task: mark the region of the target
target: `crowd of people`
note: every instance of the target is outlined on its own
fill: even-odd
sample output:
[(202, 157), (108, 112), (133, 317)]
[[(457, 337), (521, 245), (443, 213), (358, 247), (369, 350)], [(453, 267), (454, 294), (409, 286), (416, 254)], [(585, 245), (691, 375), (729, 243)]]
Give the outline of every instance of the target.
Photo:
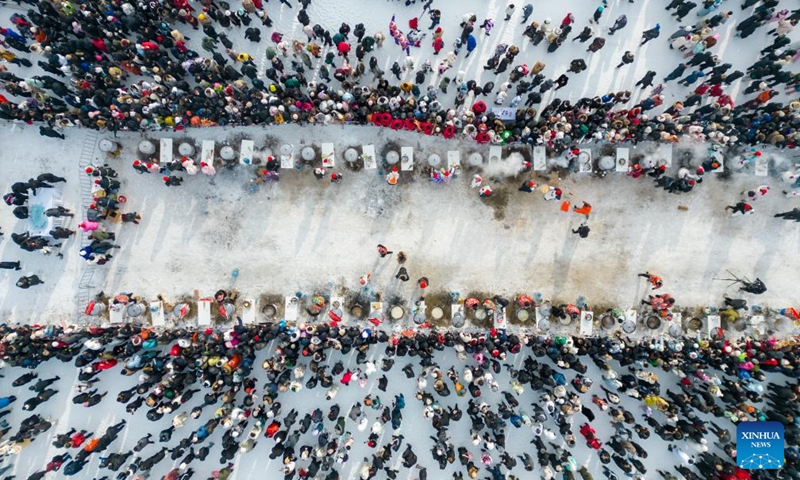
[[(127, 223), (137, 223), (142, 218), (135, 212), (122, 214), (119, 209), (125, 198), (119, 194), (121, 183), (116, 179), (117, 175), (116, 171), (107, 165), (86, 167), (85, 174), (92, 178), (91, 187), (92, 202), (86, 210), (84, 218), (77, 226), (80, 231), (87, 234), (89, 243), (80, 248), (79, 255), (90, 265), (105, 265), (112, 258), (111, 249), (120, 247), (112, 242), (116, 239), (115, 233), (101, 226), (101, 221), (115, 221)], [(14, 216), (22, 220), (29, 220), (29, 197), (36, 194), (37, 189), (53, 188), (53, 183), (66, 183), (66, 179), (50, 173), (44, 173), (25, 182), (16, 182), (11, 185), (11, 192), (4, 195), (3, 199), (7, 206), (13, 207)], [(48, 256), (55, 253), (58, 258), (63, 258), (63, 253), (58, 250), (64, 241), (74, 236), (76, 231), (63, 226), (55, 226), (45, 235), (30, 235), (30, 228), (10, 235), (13, 242), (26, 252), (38, 252)], [(46, 283), (38, 274), (31, 273), (21, 277), (16, 283), (17, 287), (25, 289)], [(43, 211), (45, 217), (74, 217), (74, 213), (62, 206), (58, 205)], [(22, 261), (1, 261), (0, 269), (22, 270)]]
[[(125, 452), (107, 452), (129, 426), (124, 420), (101, 431), (93, 423), (59, 426), (52, 445), (61, 450), (28, 478), (38, 480), (53, 471), (76, 476), (94, 458), (118, 480), (146, 478), (155, 470), (167, 480), (188, 480), (196, 471), (223, 480), (232, 474), (235, 456), (259, 449), (278, 461), (284, 477), (338, 479), (356, 463), (359, 478), (398, 478), (406, 470), (421, 480), (451, 468), (453, 478), (527, 479), (535, 470), (544, 478), (592, 478), (588, 464), (580, 464), (571, 452), (580, 441), (596, 453), (604, 477), (733, 480), (771, 478), (770, 474), (737, 468), (732, 431), (739, 422), (771, 419), (785, 424), (785, 475), (800, 479), (800, 413), (798, 409), (800, 353), (794, 344), (752, 338), (637, 342), (620, 338), (546, 337), (492, 330), (483, 333), (426, 330), (400, 335), (374, 329), (318, 323), (296, 326), (280, 323), (220, 330), (153, 330), (130, 325), (110, 328), (0, 325), (0, 357), (10, 373), (26, 368), (0, 400), (0, 409), (32, 411), (56, 397), (65, 380), (44, 374), (51, 359), (75, 363), (80, 383), (73, 402), (91, 408), (106, 401), (104, 370), (121, 370), (131, 383), (115, 396), (126, 412), (163, 427), (156, 440), (147, 435)], [(533, 17), (534, 5), (508, 5), (503, 20), (464, 13), (459, 32), (444, 32), (439, 22), (457, 6), (425, 0), (422, 14), (431, 18), (428, 33), (415, 17), (406, 32), (392, 19), (385, 31), (367, 32), (363, 24), (322, 25), (309, 18), (310, 0), (280, 0), (303, 27), (298, 39), (276, 30), (262, 0), (241, 0), (241, 6), (213, 0), (154, 2), (86, 2), (25, 0), (26, 10), (3, 20), (0, 77), (0, 119), (40, 123), (40, 134), (63, 139), (62, 127), (82, 127), (110, 131), (294, 123), (375, 125), (497, 144), (524, 141), (577, 157), (576, 141), (674, 141), (686, 136), (719, 145), (762, 144), (794, 148), (798, 140), (800, 76), (793, 67), (800, 53), (790, 36), (800, 17), (800, 9), (781, 9), (779, 0), (743, 0), (747, 16), (736, 24), (734, 45), (762, 29), (771, 37), (747, 71), (734, 70), (713, 48), (723, 41), (721, 26), (734, 19), (722, 1), (673, 0), (665, 7), (681, 22), (691, 13), (698, 21), (674, 29), (658, 24), (636, 33), (642, 44), (667, 40), (682, 60), (672, 72), (649, 71), (633, 86), (651, 91), (638, 103), (629, 89), (591, 97), (542, 99), (584, 73), (591, 55), (602, 55), (608, 37), (631, 28), (623, 14), (609, 28), (600, 27), (607, 1), (585, 15), (568, 13), (560, 23)], [(104, 265), (113, 258), (115, 235), (100, 222), (139, 222), (137, 212), (123, 213), (118, 173), (107, 165), (93, 165), (84, 172), (92, 178), (92, 202), (78, 228), (91, 236), (79, 253), (89, 264)], [(52, 419), (33, 413), (16, 426), (0, 418), (0, 455), (8, 458), (27, 448), (46, 448), (40, 439), (55, 428)], [(483, 68), (498, 76), (481, 86), (460, 70), (483, 36), (490, 37), (496, 21), (519, 25), (515, 44), (499, 44)], [(670, 193), (690, 192), (715, 165), (712, 156), (701, 167), (667, 175), (665, 165), (634, 166), (629, 176), (650, 178)], [(183, 158), (168, 165), (134, 161), (137, 172), (159, 174), (168, 188), (184, 182), (179, 173), (215, 175), (214, 166)], [(4, 199), (20, 220), (28, 217), (28, 195), (66, 179), (47, 174), (14, 185)], [(26, 251), (51, 253), (76, 232), (59, 226), (48, 238), (12, 232), (11, 239)], [(587, 44), (586, 58), (575, 58), (565, 74), (547, 74), (544, 60), (568, 41)], [(674, 468), (653, 470), (643, 444), (653, 433), (669, 446)], [(403, 420), (407, 401), (418, 402), (432, 442)], [(643, 299), (655, 315), (667, 317), (676, 300), (667, 292)], [(338, 392), (365, 386), (377, 382), (377, 390), (351, 405), (336, 404)], [(304, 389), (325, 391), (326, 409), (303, 407), (295, 395)], [(768, 186), (746, 192), (731, 211), (746, 215)], [(541, 312), (554, 320), (578, 317), (580, 307), (564, 303)], [(721, 310), (726, 319), (736, 319), (747, 306), (743, 300), (726, 298)], [(687, 97), (666, 106), (664, 93), (673, 81), (691, 90)], [(411, 49), (431, 40), (438, 61), (415, 59)], [(235, 51), (228, 35), (239, 29), (253, 45), (252, 51)], [(519, 57), (522, 41), (538, 47), (536, 63)], [(489, 105), (517, 108), (513, 119), (498, 119)], [(628, 51), (610, 65), (629, 69), (638, 53)], [(745, 101), (736, 105), (731, 90), (746, 77)], [(276, 181), (279, 165), (273, 159), (258, 175)], [(33, 273), (16, 281), (21, 289), (45, 283)], [(493, 189), (476, 174), (472, 184), (488, 200)], [(381, 69), (376, 52), (392, 48), (388, 71)], [(548, 185), (543, 199), (562, 201), (562, 188)], [(570, 209), (588, 219), (593, 206), (584, 200)], [(411, 279), (400, 251), (396, 279)], [(467, 439), (450, 433), (453, 425), (470, 424)], [(664, 285), (659, 276), (642, 273), (654, 290)], [(202, 36), (202, 51), (189, 49), (190, 36)], [(800, 209), (774, 215), (800, 222)], [(205, 462), (209, 454), (223, 466), (211, 472)], [(585, 222), (572, 232), (585, 239), (590, 231)], [(0, 262), (0, 268), (22, 270), (21, 262)], [(23, 401), (21, 388), (33, 381), (31, 398)], [(519, 190), (531, 193), (539, 186), (527, 179)], [(433, 172), (432, 181), (448, 182), (448, 172)], [(517, 445), (535, 444), (534, 454), (518, 452)], [(59, 206), (46, 215), (73, 215)], [(430, 280), (422, 275), (416, 283), (423, 292)], [(263, 75), (255, 60), (266, 53)], [(605, 437), (605, 420), (610, 420), (614, 431)], [(367, 448), (364, 460), (350, 457)], [(393, 254), (379, 244), (380, 257)], [(491, 303), (505, 309), (502, 297)]]
[[(11, 66), (1, 66), (0, 83), (9, 96), (0, 96), (0, 118), (42, 123), (42, 135), (61, 136), (53, 127), (76, 126), (112, 130), (139, 130), (214, 125), (280, 124), (285, 122), (375, 124), (496, 143), (523, 142), (567, 149), (573, 141), (586, 139), (675, 141), (684, 136), (725, 144), (770, 144), (783, 148), (797, 145), (800, 77), (792, 67), (800, 55), (790, 36), (800, 17), (800, 9), (788, 10), (777, 0), (744, 1), (747, 16), (736, 24), (734, 47), (758, 29), (769, 33), (760, 55), (745, 72), (734, 70), (713, 48), (724, 40), (721, 27), (737, 15), (724, 9), (721, 1), (671, 1), (668, 6), (680, 22), (690, 13), (697, 19), (675, 29), (659, 23), (642, 32), (642, 43), (668, 41), (682, 62), (671, 72), (649, 71), (633, 88), (653, 89), (642, 101), (632, 105), (630, 89), (586, 98), (557, 98), (543, 105), (543, 94), (561, 88), (587, 68), (585, 58), (573, 59), (566, 74), (545, 73), (545, 59), (568, 41), (590, 42), (586, 55), (601, 55), (607, 37), (630, 27), (624, 14), (609, 29), (599, 26), (606, 4), (605, 0), (590, 17), (568, 12), (560, 23), (545, 19), (531, 20), (532, 4), (509, 10), (502, 22), (518, 26), (514, 44), (500, 43), (484, 67), (498, 76), (481, 86), (458, 69), (484, 36), (489, 37), (495, 20), (464, 12), (459, 32), (444, 32), (439, 24), (443, 15), (462, 14), (452, 6), (424, 2), (422, 14), (431, 17), (430, 30), (437, 61), (415, 59), (411, 48), (429, 40), (419, 17), (412, 18), (407, 34), (393, 20), (385, 31), (367, 32), (363, 24), (333, 26), (309, 17), (310, 0), (286, 1), (283, 15), (296, 15), (303, 32), (295, 38), (274, 29), (268, 8), (259, 0), (244, 0), (239, 4), (202, 0), (198, 6), (185, 0), (162, 2), (81, 3), (26, 0), (27, 12), (12, 14), (0, 31), (4, 42), (0, 57)], [(686, 98), (664, 106), (664, 94), (674, 80), (693, 89)], [(537, 61), (519, 58), (521, 43), (548, 44), (536, 53)], [(516, 108), (515, 118), (500, 120), (485, 103)], [(734, 104), (730, 86), (747, 78), (745, 102)], [(236, 52), (229, 37), (241, 30), (253, 48)], [(384, 49), (391, 65), (387, 74), (379, 64), (375, 49)], [(617, 67), (624, 68), (636, 61), (636, 53), (626, 51)], [(202, 52), (188, 48), (189, 36), (202, 36)], [(265, 50), (267, 62), (262, 72), (256, 62)], [(775, 100), (784, 91), (785, 102)]]
[[(737, 468), (734, 430), (738, 423), (759, 420), (781, 421), (785, 429), (785, 461), (781, 475), (800, 479), (797, 448), (800, 438), (798, 407), (800, 356), (796, 344), (769, 339), (684, 339), (636, 341), (625, 338), (544, 337), (493, 330), (479, 333), (424, 331), (402, 335), (352, 326), (333, 327), (323, 322), (293, 326), (281, 323), (223, 329), (157, 331), (128, 324), (117, 328), (1, 325), (0, 357), (6, 365), (3, 373), (14, 388), (5, 388), (0, 408), (33, 411), (72, 386), (46, 372), (50, 361), (74, 362), (79, 374), (72, 402), (90, 409), (114, 397), (133, 418), (152, 423), (152, 432), (120, 451), (120, 434), (136, 422), (123, 420), (102, 430), (91, 415), (83, 424), (64, 417), (56, 428), (52, 419), (34, 412), (15, 426), (2, 419), (0, 454), (7, 457), (46, 448), (44, 436), (58, 449), (53, 458), (44, 460), (28, 478), (39, 479), (52, 471), (75, 476), (95, 457), (100, 457), (100, 473), (120, 479), (145, 478), (156, 472), (167, 479), (189, 479), (195, 472), (224, 480), (231, 474), (237, 456), (256, 450), (276, 460), (284, 478), (340, 479), (352, 468), (359, 478), (443, 478), (437, 471), (451, 469), (453, 478), (528, 479), (534, 470), (543, 478), (591, 478), (602, 471), (604, 478), (736, 480), (774, 478), (770, 471)], [(652, 435), (673, 454), (653, 468), (654, 451), (643, 447)], [(321, 390), (326, 398), (322, 407), (296, 401), (304, 390)], [(336, 396), (377, 383), (377, 389), (356, 394), (361, 401), (339, 405)], [(572, 455), (577, 443), (585, 443), (600, 463), (579, 461)], [(118, 393), (106, 390), (109, 375), (121, 378), (127, 383)], [(470, 436), (455, 436), (451, 429), (467, 423)], [(413, 409), (423, 418), (407, 418)], [(523, 445), (535, 444), (530, 454)], [(410, 410), (407, 402), (419, 402)]]
[[(31, 195), (35, 196), (38, 190), (49, 188), (54, 188), (54, 183), (65, 183), (66, 179), (50, 173), (43, 173), (25, 182), (16, 182), (11, 185), (11, 191), (3, 196), (3, 200), (9, 207), (13, 207), (13, 213), (16, 218), (23, 220), (29, 219), (30, 215), (29, 206), (29, 199)], [(55, 251), (58, 258), (63, 258), (63, 253), (56, 250), (61, 247), (61, 243), (53, 243), (70, 237), (75, 232), (60, 226), (56, 226), (45, 235), (32, 235), (27, 231), (11, 233), (11, 240), (25, 252), (39, 252), (45, 255), (52, 255)], [(19, 278), (16, 283), (17, 287), (24, 289), (45, 283), (37, 274), (30, 273)], [(41, 214), (47, 217), (70, 217), (75, 216), (70, 210), (59, 205), (44, 210)], [(21, 261), (4, 261), (0, 263), (0, 268), (5, 269), (22, 270)]]

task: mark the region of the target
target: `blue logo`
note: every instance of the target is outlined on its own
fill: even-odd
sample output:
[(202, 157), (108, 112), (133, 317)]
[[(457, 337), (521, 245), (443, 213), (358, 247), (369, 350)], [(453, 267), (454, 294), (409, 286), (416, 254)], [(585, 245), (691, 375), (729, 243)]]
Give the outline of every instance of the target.
[(781, 469), (784, 464), (784, 425), (779, 422), (767, 421), (765, 422), (742, 422), (737, 427), (737, 465), (743, 469)]

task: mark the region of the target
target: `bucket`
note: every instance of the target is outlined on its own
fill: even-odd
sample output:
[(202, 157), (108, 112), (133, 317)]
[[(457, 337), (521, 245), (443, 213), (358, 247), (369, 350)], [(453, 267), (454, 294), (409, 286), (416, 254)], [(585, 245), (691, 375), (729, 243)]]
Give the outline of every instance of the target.
[(404, 314), (405, 313), (403, 308), (399, 306), (393, 306), (390, 311), (390, 315), (393, 320), (399, 320), (403, 318)]
[(694, 317), (689, 320), (687, 324), (689, 330), (693, 330), (698, 331), (702, 328), (702, 320), (698, 318)]
[(660, 317), (655, 315), (652, 315), (647, 318), (645, 323), (647, 327), (653, 330), (657, 329), (661, 327), (662, 321)]
[(363, 314), (363, 309), (361, 305), (357, 304), (352, 306), (350, 310), (350, 314), (354, 316), (354, 317), (361, 318)]
[(519, 321), (524, 322), (528, 320), (530, 316), (530, 314), (528, 310), (521, 309), (516, 311), (516, 317)]
[(477, 309), (474, 313), (475, 318), (480, 321), (484, 321), (487, 317), (487, 313), (485, 309), (479, 308), (481, 309)]
[(277, 312), (277, 308), (273, 304), (269, 304), (265, 306), (263, 311), (264, 315), (268, 318), (273, 318), (276, 316)]
[(434, 307), (431, 311), (431, 315), (434, 320), (440, 320), (444, 315), (443, 309), (439, 307)]
[(610, 314), (606, 314), (602, 316), (600, 320), (601, 328), (605, 330), (608, 330), (612, 328), (616, 325), (616, 320), (613, 315)]

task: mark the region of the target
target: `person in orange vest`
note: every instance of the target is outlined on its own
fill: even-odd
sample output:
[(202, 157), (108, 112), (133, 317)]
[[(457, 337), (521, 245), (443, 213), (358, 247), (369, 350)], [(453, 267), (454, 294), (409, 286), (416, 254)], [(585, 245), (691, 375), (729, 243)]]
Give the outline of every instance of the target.
[(647, 278), (653, 290), (661, 288), (663, 286), (663, 282), (661, 278), (657, 275), (653, 274), (648, 271), (648, 272), (638, 274), (639, 277)]
[(97, 447), (99, 443), (99, 438), (92, 438), (86, 443), (84, 447), (84, 451), (89, 452), (93, 452)]
[(584, 215), (588, 218), (592, 210), (592, 205), (585, 201), (583, 201), (583, 205), (580, 207), (575, 206), (573, 209), (574, 212), (579, 214)]

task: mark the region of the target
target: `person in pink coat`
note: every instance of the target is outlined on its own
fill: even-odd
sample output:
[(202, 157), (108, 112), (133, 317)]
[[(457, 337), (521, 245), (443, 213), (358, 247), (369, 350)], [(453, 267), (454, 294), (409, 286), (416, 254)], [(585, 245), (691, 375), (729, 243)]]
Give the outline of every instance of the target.
[(97, 230), (99, 227), (99, 223), (94, 221), (86, 220), (85, 220), (79, 224), (78, 227), (84, 232)]

